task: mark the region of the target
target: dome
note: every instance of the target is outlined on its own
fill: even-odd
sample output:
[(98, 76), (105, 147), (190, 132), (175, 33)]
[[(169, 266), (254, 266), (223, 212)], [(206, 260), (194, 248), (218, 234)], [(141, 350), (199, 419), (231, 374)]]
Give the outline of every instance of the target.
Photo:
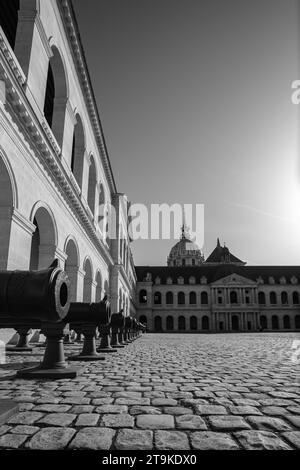
[(198, 245), (196, 244), (187, 237), (183, 231), (181, 239), (172, 247), (167, 262), (168, 266), (189, 266), (202, 264), (204, 262), (204, 258)]

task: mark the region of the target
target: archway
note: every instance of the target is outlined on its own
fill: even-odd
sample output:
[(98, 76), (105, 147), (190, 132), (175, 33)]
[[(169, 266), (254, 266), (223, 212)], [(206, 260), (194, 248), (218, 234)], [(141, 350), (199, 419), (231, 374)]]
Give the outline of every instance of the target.
[(93, 215), (94, 218), (95, 215), (96, 195), (97, 174), (96, 171), (96, 166), (95, 161), (93, 156), (91, 156), (90, 159), (89, 173), (88, 182), (88, 190), (87, 199), (88, 205)]
[(170, 291), (169, 290), (166, 294), (166, 304), (173, 304), (173, 293)]
[(77, 122), (74, 128), (72, 148), (71, 161), (71, 169), (76, 181), (80, 188), (82, 188), (82, 182), (84, 161), (85, 143), (84, 131), (82, 121), (78, 113), (76, 117)]
[(12, 216), (14, 204), (14, 200), (13, 187), (11, 179), (7, 168), (0, 153), (0, 269), (7, 269), (9, 253), (11, 230)]
[(96, 284), (96, 293), (95, 298), (96, 302), (100, 302), (102, 298), (102, 277), (100, 271), (97, 271), (95, 280)]
[(283, 328), (285, 329), (289, 329), (291, 328), (290, 317), (287, 315), (286, 314), (283, 318)]
[(237, 315), (233, 315), (232, 318), (232, 330), (235, 331), (239, 331), (239, 317)]
[(198, 329), (198, 324), (197, 317), (195, 316), (191, 316), (190, 319), (190, 330), (193, 330), (194, 331)]
[(203, 316), (202, 319), (202, 330), (209, 330), (209, 320), (208, 316)]
[(196, 304), (196, 292), (192, 291), (191, 293), (190, 291), (189, 298), (189, 304), (194, 304), (192, 305)]
[(92, 291), (93, 279), (92, 264), (88, 257), (86, 259), (83, 268), (85, 272), (83, 290), (83, 302), (86, 303), (90, 303), (92, 300)]
[(54, 45), (51, 49), (52, 49), (53, 56), (49, 60), (45, 95), (44, 106), (44, 115), (60, 147), (62, 147), (66, 107), (68, 97), (67, 90), (67, 81), (64, 66), (59, 51)]
[(184, 316), (179, 316), (178, 321), (178, 330), (181, 330), (182, 331), (186, 329), (186, 321)]
[(73, 239), (69, 239), (66, 246), (65, 251), (67, 258), (65, 262), (65, 270), (70, 280), (70, 298), (71, 302), (76, 302), (77, 298), (77, 291), (79, 264), (79, 254), (77, 245)]
[(33, 223), (35, 226), (35, 230), (32, 236), (30, 259), (30, 270), (38, 270), (48, 268), (55, 258), (57, 240), (56, 229), (54, 219), (49, 210), (42, 206), (40, 206), (36, 211), (33, 217)]
[(278, 316), (274, 315), (272, 317), (272, 329), (275, 330), (279, 329), (279, 323)]
[(154, 319), (154, 328), (156, 332), (158, 332), (162, 331), (162, 320), (160, 316), (156, 316)]
[(295, 318), (295, 327), (296, 329), (300, 329), (300, 315), (296, 315)]
[(208, 296), (207, 291), (206, 293), (205, 291), (201, 293), (201, 304), (208, 304)]
[(178, 295), (178, 305), (184, 305), (185, 303), (185, 293), (183, 292), (179, 292)]
[(166, 321), (166, 328), (169, 332), (170, 331), (174, 330), (174, 320), (172, 316), (167, 316)]
[(263, 314), (260, 318), (260, 325), (262, 329), (267, 329), (268, 327), (267, 317), (264, 315)]
[(265, 293), (263, 292), (259, 292), (258, 295), (258, 303), (262, 305), (264, 305), (266, 302)]

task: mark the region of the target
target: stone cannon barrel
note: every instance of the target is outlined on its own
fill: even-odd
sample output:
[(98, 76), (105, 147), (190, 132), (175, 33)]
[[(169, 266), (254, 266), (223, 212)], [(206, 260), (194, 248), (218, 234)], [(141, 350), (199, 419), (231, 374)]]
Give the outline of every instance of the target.
[(64, 319), (68, 312), (70, 304), (69, 296), (70, 288), (70, 282), (66, 273), (58, 267), (58, 262), (56, 259), (48, 269), (37, 271), (0, 271), (0, 322), (2, 316), (25, 320), (37, 320), (43, 322), (55, 323)]
[(125, 326), (125, 319), (126, 317), (121, 313), (115, 313), (111, 315), (111, 325), (120, 328), (124, 328)]

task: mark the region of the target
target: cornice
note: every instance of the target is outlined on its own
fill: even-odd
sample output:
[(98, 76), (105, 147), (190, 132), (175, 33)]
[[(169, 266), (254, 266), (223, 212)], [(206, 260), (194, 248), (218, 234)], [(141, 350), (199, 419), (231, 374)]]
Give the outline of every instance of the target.
[(73, 7), (70, 0), (57, 0), (58, 7), (60, 11), (66, 34), (73, 57), (82, 91), (90, 118), (94, 133), (103, 165), (110, 187), (112, 193), (116, 193), (117, 191), (112, 171), (104, 136), (101, 122), (94, 94), (90, 78), (86, 61), (78, 27)]

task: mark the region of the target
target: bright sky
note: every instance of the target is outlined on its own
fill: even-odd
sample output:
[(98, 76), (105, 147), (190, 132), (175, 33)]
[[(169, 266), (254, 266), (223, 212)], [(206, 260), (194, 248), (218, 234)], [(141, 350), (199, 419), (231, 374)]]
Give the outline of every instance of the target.
[[(96, 0), (73, 0), (118, 190), (126, 193), (133, 203), (203, 203), (205, 207), (205, 234), (204, 253), (206, 258), (214, 247), (218, 236), (235, 255), (251, 264), (300, 264), (300, 175), (298, 137), (299, 123), (299, 107), (291, 102), (291, 82), (300, 78), (297, 0)], [(164, 265), (169, 251), (175, 240), (134, 242), (133, 251), (136, 265)]]

